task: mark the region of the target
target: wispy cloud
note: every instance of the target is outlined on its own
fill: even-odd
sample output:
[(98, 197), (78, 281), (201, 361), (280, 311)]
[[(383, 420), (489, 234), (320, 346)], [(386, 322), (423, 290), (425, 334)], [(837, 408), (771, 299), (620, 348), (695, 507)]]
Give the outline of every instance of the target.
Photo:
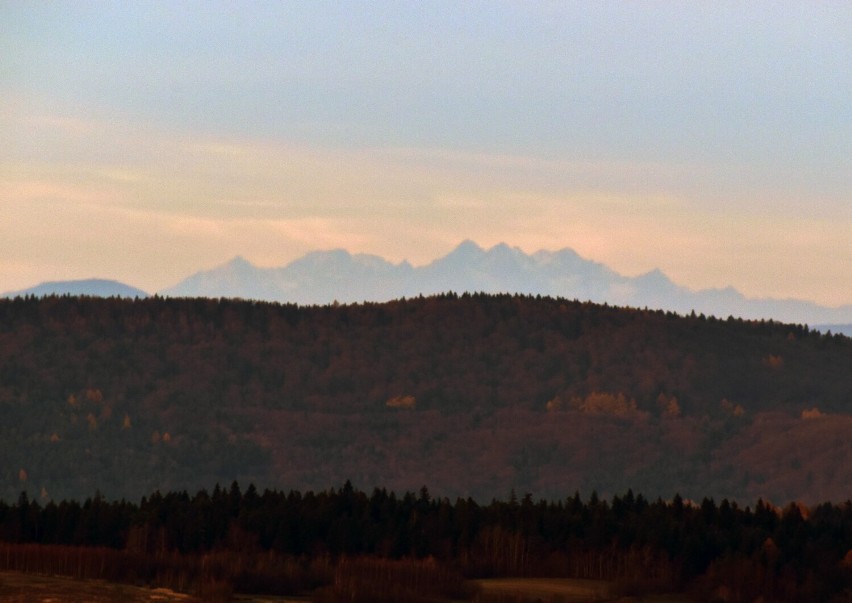
[[(0, 277), (18, 288), (61, 275), (123, 277), (150, 291), (165, 287), (192, 272), (240, 254), (264, 265), (280, 265), (312, 249), (339, 247), (422, 264), (445, 253), (462, 239), (473, 238), (485, 246), (504, 241), (530, 251), (568, 247), (631, 275), (660, 267), (676, 280), (694, 288), (732, 284), (753, 295), (806, 296), (837, 303), (850, 299), (850, 226), (826, 212), (796, 212), (792, 203), (737, 204), (708, 185), (714, 178), (713, 168), (704, 164), (582, 160), (428, 147), (367, 147), (354, 149), (238, 137), (194, 136), (116, 120), (98, 121), (39, 114), (28, 121), (32, 136), (69, 152), (36, 155), (5, 150), (6, 160), (0, 163), (0, 201), (5, 219), (0, 224), (0, 252), (16, 265)], [(23, 273), (21, 265), (59, 265), (47, 249), (65, 249), (63, 274)], [(812, 266), (831, 279), (818, 282)], [(50, 240), (50, 248), (36, 247)]]

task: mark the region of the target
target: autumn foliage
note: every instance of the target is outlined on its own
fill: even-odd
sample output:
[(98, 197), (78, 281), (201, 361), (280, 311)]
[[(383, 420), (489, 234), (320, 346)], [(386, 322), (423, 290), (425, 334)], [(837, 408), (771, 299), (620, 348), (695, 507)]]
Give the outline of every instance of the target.
[(317, 490), (348, 479), (403, 491), (428, 483), (452, 496), (501, 497), (511, 488), (557, 498), (575, 490), (611, 495), (631, 487), (653, 495), (713, 496), (749, 500), (762, 496), (777, 500), (841, 500), (852, 482), (852, 448), (847, 437), (852, 415), (852, 339), (813, 332), (804, 326), (611, 307), (554, 298), (453, 293), (384, 303), (308, 307), (234, 300), (152, 298), (139, 300), (61, 297), (0, 299), (0, 495), (12, 500), (24, 488), (41, 502), (86, 496), (98, 490), (110, 496), (136, 499), (146, 492), (196, 488), (237, 479), (281, 487)]

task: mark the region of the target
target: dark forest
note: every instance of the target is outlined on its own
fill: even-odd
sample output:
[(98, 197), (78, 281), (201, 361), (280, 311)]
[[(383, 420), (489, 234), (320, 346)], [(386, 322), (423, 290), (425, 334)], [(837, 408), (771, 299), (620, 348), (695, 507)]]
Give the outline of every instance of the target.
[(697, 600), (724, 601), (849, 601), (852, 596), (852, 500), (840, 505), (825, 503), (810, 509), (793, 503), (780, 510), (759, 500), (752, 508), (727, 501), (648, 500), (632, 491), (605, 501), (594, 493), (585, 501), (577, 494), (555, 502), (534, 499), (528, 494), (482, 505), (470, 499), (433, 498), (426, 488), (398, 495), (380, 488), (367, 495), (347, 482), (341, 489), (312, 492), (258, 490), (250, 484), (244, 493), (236, 483), (210, 491), (155, 493), (136, 503), (106, 501), (101, 497), (41, 505), (22, 494), (15, 504), (0, 503), (0, 568), (169, 586), (211, 599), (227, 599), (234, 591), (276, 594), (312, 593), (316, 601), (434, 601), (436, 597), (485, 600), (466, 579), (509, 576), (582, 578), (611, 581), (615, 594), (638, 595), (656, 592), (684, 592)]
[(98, 490), (108, 497), (135, 500), (148, 492), (203, 488), (237, 479), (266, 487), (321, 490), (350, 479), (363, 486), (415, 491), (425, 483), (451, 497), (502, 498), (513, 488), (553, 499), (594, 490), (608, 497), (632, 488), (649, 496), (757, 500), (818, 502), (848, 499), (852, 473), (852, 339), (816, 332), (804, 326), (611, 307), (552, 298), (448, 294), (386, 303), (309, 307), (231, 300), (149, 298), (144, 300), (55, 297), (0, 300), (0, 459), (0, 495), (11, 501), (25, 488), (40, 502), (89, 496)]
[(852, 441), (852, 340), (794, 325), (615, 307), (545, 297), (451, 294), (384, 303), (307, 307), (235, 300), (50, 297), (0, 300), (0, 382), (2, 499), (0, 506), (0, 568), (169, 587), (210, 600), (227, 600), (234, 592), (309, 593), (315, 601), (420, 601), (440, 599), (491, 601), (470, 579), (512, 576), (606, 580), (615, 596), (677, 591), (699, 600), (849, 601), (852, 584)]

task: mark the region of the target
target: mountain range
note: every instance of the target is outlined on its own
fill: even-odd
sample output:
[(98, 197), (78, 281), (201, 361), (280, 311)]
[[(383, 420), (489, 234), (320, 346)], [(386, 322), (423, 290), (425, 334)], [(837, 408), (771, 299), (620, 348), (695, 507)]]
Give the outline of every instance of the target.
[[(732, 287), (694, 290), (675, 284), (659, 269), (634, 277), (621, 275), (603, 264), (583, 258), (570, 248), (529, 254), (503, 243), (486, 250), (470, 240), (463, 242), (447, 255), (423, 266), (414, 266), (406, 261), (395, 264), (375, 255), (353, 254), (341, 249), (312, 252), (282, 267), (258, 267), (239, 256), (220, 266), (193, 274), (175, 285), (157, 292), (166, 297), (240, 298), (306, 305), (323, 305), (333, 303), (379, 302), (451, 291), (543, 295), (622, 306), (670, 310), (684, 315), (693, 312), (722, 317), (733, 316), (748, 319), (770, 319), (852, 334), (852, 304), (832, 308), (801, 300), (748, 298)], [(33, 288), (5, 295), (85, 294), (98, 296), (145, 297), (145, 292), (114, 281), (91, 280), (45, 283)]]
[(110, 297), (143, 298), (150, 296), (144, 291), (115, 280), (101, 279), (83, 279), (81, 280), (50, 281), (22, 290), (4, 293), (1, 297), (21, 297), (30, 296), (41, 297), (53, 295), (70, 295), (75, 296), (82, 295), (96, 297)]

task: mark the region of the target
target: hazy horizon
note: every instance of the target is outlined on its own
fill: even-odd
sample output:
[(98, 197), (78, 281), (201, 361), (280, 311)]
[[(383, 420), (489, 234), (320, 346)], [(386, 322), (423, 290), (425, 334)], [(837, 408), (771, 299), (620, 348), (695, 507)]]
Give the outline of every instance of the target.
[(750, 298), (796, 298), (834, 307), (852, 303), (852, 42), (852, 6), (840, 3), (722, 3), (502, 2), (204, 3), (0, 3), (0, 291), (19, 290), (46, 281), (107, 277), (153, 292), (240, 255), (259, 266), (282, 266), (314, 250), (338, 248), (421, 265), (445, 255), (467, 238), (486, 248), (502, 242), (527, 252), (570, 248), (629, 277), (660, 269), (675, 282), (694, 290), (732, 286)]
[(87, 279), (42, 282), (22, 290), (0, 291), (0, 296), (61, 294), (128, 297), (147, 296), (250, 299), (305, 305), (372, 302), (379, 303), (422, 295), (431, 296), (449, 291), (538, 295), (632, 307), (672, 311), (684, 315), (694, 312), (718, 317), (733, 316), (751, 320), (770, 319), (782, 322), (828, 328), (852, 337), (852, 304), (830, 306), (793, 298), (757, 298), (745, 296), (732, 287), (695, 290), (682, 286), (657, 269), (637, 276), (621, 275), (604, 264), (578, 255), (573, 249), (541, 250), (528, 254), (518, 247), (502, 242), (489, 248), (467, 238), (446, 254), (425, 263), (394, 262), (373, 254), (352, 253), (342, 248), (311, 251), (287, 264), (266, 266), (257, 264), (240, 255), (214, 266), (202, 267), (169, 286), (147, 291), (138, 289), (132, 282), (95, 277)]

